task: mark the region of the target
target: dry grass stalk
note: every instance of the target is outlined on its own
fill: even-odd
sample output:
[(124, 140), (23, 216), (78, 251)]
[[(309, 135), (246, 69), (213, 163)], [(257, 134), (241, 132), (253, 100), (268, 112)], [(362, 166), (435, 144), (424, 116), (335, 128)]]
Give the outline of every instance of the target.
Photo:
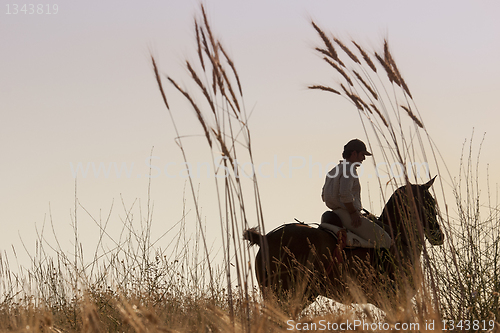
[(365, 87), (375, 99), (376, 100), (378, 100), (378, 96), (370, 85), (369, 86), (363, 78), (362, 78), (360, 74), (358, 74), (354, 69), (353, 72), (355, 74), (359, 81), (363, 82), (362, 83)]
[(390, 53), (388, 44), (387, 40), (384, 40), (384, 54), (385, 62), (390, 66), (405, 92), (407, 93), (410, 98), (412, 98), (412, 96), (407, 85), (406, 84), (399, 71), (395, 61), (394, 60), (391, 53)]
[(357, 47), (360, 52), (362, 56), (365, 61), (374, 72), (377, 72), (377, 68), (376, 67), (366, 52), (354, 41), (351, 42)]
[[(208, 55), (210, 54), (210, 50), (208, 44), (205, 34), (201, 27), (199, 29), (201, 35), (201, 39), (203, 46), (203, 48), (206, 54)], [(203, 57), (200, 58), (203, 59)]]
[(340, 84), (341, 87), (346, 95), (350, 95), (351, 94), (350, 91), (349, 92), (343, 84)]
[(167, 78), (174, 86), (178, 91), (180, 91), (191, 104), (196, 114), (199, 121), (202, 126), (205, 133), (205, 135), (210, 147), (212, 147), (212, 141), (211, 141), (209, 132), (205, 121), (200, 109), (188, 93), (181, 88), (180, 87), (172, 78), (168, 77)]
[[(188, 95), (177, 87), (191, 103), (204, 130), (208, 141), (212, 138), (215, 146), (219, 146), (220, 151), (225, 158), (223, 165), (234, 165), (237, 150), (234, 145), (240, 134), (246, 140), (249, 157), (252, 161), (249, 132), (245, 124), (243, 109), (241, 105), (242, 97), (242, 90), (240, 81), (233, 62), (218, 40), (215, 39), (210, 28), (205, 10), (202, 6), (203, 22), (198, 29), (206, 57), (206, 75), (211, 75), (212, 92), (208, 89), (216, 110), (216, 116), (214, 125), (208, 125), (202, 115), (200, 110)], [(235, 222), (240, 218), (233, 212), (239, 204), (234, 201), (238, 201), (242, 210), (242, 216), (245, 217), (240, 181), (237, 175), (227, 175), (220, 185), (225, 188), (223, 202), (218, 189), (216, 193), (220, 205), (226, 207), (226, 216), (223, 216), (224, 209), (220, 209), (221, 230), (231, 230), (231, 233), (223, 231), (223, 241), (226, 275), (228, 305), (231, 310), (230, 315), (231, 321), (233, 321), (235, 308), (233, 307), (231, 267), (229, 265), (229, 256), (236, 255), (236, 274), (240, 294), (245, 295), (241, 286), (248, 286), (241, 281), (250, 275), (244, 269), (242, 270), (239, 263), (247, 261), (242, 257), (247, 255), (244, 250), (240, 250), (237, 239), (239, 225)], [(260, 212), (260, 200), (257, 193), (255, 197), (258, 212)], [(235, 130), (235, 118), (230, 114), (232, 111), (236, 116), (237, 125)], [(235, 78), (230, 77), (231, 73), (227, 66), (231, 67)], [(254, 176), (253, 187), (257, 192), (256, 180)], [(238, 85), (239, 97), (234, 83), (235, 79)], [(195, 75), (191, 74), (194, 80), (202, 75)], [(247, 304), (244, 311), (250, 311)], [(221, 57), (226, 57), (227, 65)], [(219, 90), (221, 94), (218, 99), (217, 95)], [(232, 255), (230, 248), (235, 249)], [(200, 82), (195, 83), (201, 88)], [(207, 96), (206, 89), (203, 93)], [(214, 165), (218, 162), (213, 160)], [(194, 197), (194, 191), (191, 185)], [(259, 220), (260, 225), (264, 228)]]
[(205, 9), (203, 5), (201, 5), (201, 7), (204, 23), (206, 30), (207, 30), (211, 45), (212, 45), (213, 50), (215, 59), (219, 59), (218, 52), (218, 46), (215, 42), (215, 40), (211, 31), (211, 30), (207, 17)]
[(212, 71), (212, 90), (215, 96), (216, 94), (217, 96), (217, 90), (218, 92), (217, 85), (217, 79), (218, 73), (215, 69), (213, 70)]
[(371, 109), (369, 107), (364, 101), (364, 100), (360, 98), (360, 97), (355, 94), (353, 94), (353, 98), (354, 96), (358, 101), (358, 102), (362, 104), (366, 110), (367, 110), (371, 113), (372, 113)]
[[(205, 53), (208, 57), (212, 64), (213, 64), (212, 57), (208, 44), (206, 36), (202, 28), (200, 26), (199, 30), (201, 35), (201, 39), (203, 46), (204, 51)], [(216, 96), (217, 93), (217, 78), (218, 74), (217, 69), (219, 68), (213, 68), (212, 73), (212, 90)], [(202, 55), (201, 57), (200, 55), (200, 59), (203, 59)]]
[(422, 123), (411, 110), (412, 109), (403, 105), (401, 105), (401, 109), (402, 108), (407, 112), (410, 117), (419, 127), (423, 128), (423, 124)]
[(361, 102), (360, 101), (359, 97), (358, 97), (347, 90), (343, 84), (341, 84), (341, 88), (345, 91), (344, 92), (351, 100), (359, 110), (363, 110), (363, 106)]
[[(213, 76), (214, 80), (217, 84), (216, 83), (216, 87), (219, 87), (219, 91), (220, 89), (222, 96), (226, 96), (223, 77), (220, 72), (220, 67), (221, 69), (220, 63), (218, 58), (215, 58), (215, 54), (213, 57), (210, 53), (210, 59), (212, 64), (213, 70)], [(217, 91), (215, 87), (214, 92)]]
[[(208, 57), (212, 64), (213, 64), (212, 57), (204, 31), (200, 27), (201, 38), (203, 46), (205, 53)], [(218, 74), (217, 69), (219, 68), (213, 68), (212, 71), (212, 91), (213, 91), (216, 96), (217, 94), (217, 78)], [(200, 59), (203, 59), (202, 55)]]
[(352, 81), (350, 78), (344, 71), (342, 68), (341, 68), (336, 64), (329, 59), (325, 57), (324, 60), (327, 62), (339, 72), (347, 81), (352, 87), (353, 85)]
[(203, 84), (194, 70), (188, 61), (186, 61), (186, 65), (194, 81), (195, 81), (202, 91), (210, 106), (214, 114), (215, 114), (215, 107), (211, 97), (206, 88)]
[(321, 49), (323, 48), (316, 47), (315, 50), (321, 53), (326, 56), (330, 57), (330, 53), (325, 49)]
[(340, 60), (339, 59), (338, 55), (333, 45), (329, 39), (323, 31), (316, 25), (314, 21), (312, 21), (312, 24), (315, 29), (316, 30), (326, 46), (330, 57), (336, 61)]
[(200, 33), (200, 29), (198, 25), (197, 20), (195, 20), (196, 41), (197, 43), (197, 51), (201, 66), (202, 66), (203, 71), (205, 71), (205, 67), (202, 53), (201, 46)]
[(353, 61), (359, 64), (361, 64), (359, 60), (340, 40), (334, 37), (334, 40), (342, 49)]
[(239, 112), (241, 112), (238, 101), (234, 92), (232, 88), (232, 86), (229, 80), (223, 67), (219, 65), (219, 73), (221, 73), (223, 78), (226, 83), (226, 86), (230, 93), (234, 104), (237, 108), (234, 107), (225, 93), (221, 88), (226, 99), (231, 107), (237, 118), (239, 118)]
[(103, 331), (99, 328), (102, 326), (101, 320), (99, 319), (99, 315), (94, 305), (90, 301), (86, 301), (84, 306), (83, 313), (83, 327), (82, 332), (87, 332), (98, 333)]
[(379, 54), (375, 52), (375, 55), (377, 59), (384, 68), (388, 76), (390, 82), (393, 83), (393, 82), (397, 84), (398, 86), (402, 86), (401, 85), (397, 77), (392, 69), (392, 66), (383, 59)]
[(169, 106), (163, 88), (161, 81), (161, 78), (159, 74), (157, 66), (155, 60), (153, 56), (151, 56), (151, 58), (153, 66), (156, 79), (165, 105), (166, 105), (167, 109), (169, 109)]
[(339, 95), (342, 94), (338, 91), (332, 88), (326, 86), (320, 85), (314, 85), (307, 88), (311, 89), (315, 89), (322, 90), (334, 93)]
[(238, 86), (239, 91), (241, 96), (243, 96), (243, 94), (242, 89), (239, 77), (237, 71), (233, 62), (225, 51), (220, 42), (218, 44), (220, 49), (224, 55), (233, 72), (235, 78)]
[(393, 61), (392, 56), (389, 50), (388, 43), (386, 39), (384, 39), (384, 60), (387, 65), (392, 66)]
[(385, 118), (374, 104), (370, 104), (370, 105), (374, 111), (378, 114), (381, 119), (386, 127), (389, 127), (388, 124), (387, 120)]
[(217, 94), (217, 86), (223, 95), (225, 95), (223, 79), (219, 71), (221, 67), (220, 65), (218, 47), (219, 44), (215, 41), (211, 32), (210, 26), (209, 26), (203, 6), (202, 7), (203, 16), (204, 18), (205, 28), (209, 36), (210, 43), (213, 53), (212, 53), (208, 44), (206, 36), (202, 29), (200, 28), (203, 43), (206, 55), (207, 55), (212, 65), (212, 89), (215, 95)]
[(364, 109), (368, 110), (371, 114), (372, 112), (368, 106), (364, 101), (363, 99), (362, 99), (357, 95), (353, 93), (351, 94), (351, 98), (353, 98), (357, 100), (362, 106), (363, 104)]
[(136, 312), (136, 308), (134, 309), (131, 305), (124, 302), (122, 303), (124, 304), (118, 304), (116, 305), (125, 321), (133, 328), (135, 332), (148, 332), (147, 328), (144, 325), (144, 324)]
[(221, 147), (222, 155), (228, 158), (230, 162), (230, 165), (233, 165), (233, 159), (227, 146), (225, 143), (225, 141), (220, 132), (218, 132), (213, 129), (212, 130), (217, 140), (220, 143)]
[(345, 67), (344, 63), (339, 59), (333, 59), (328, 51), (328, 50), (320, 48), (317, 47), (316, 50), (326, 56), (337, 62), (343, 67)]
[[(406, 83), (402, 77), (400, 75), (399, 78), (399, 79), (403, 88), (410, 98), (413, 99), (408, 87), (406, 84)], [(397, 68), (398, 67), (394, 67), (395, 69), (397, 71)], [(395, 73), (397, 73), (398, 76), (400, 74), (397, 72)], [(395, 66), (395, 64), (393, 65)]]

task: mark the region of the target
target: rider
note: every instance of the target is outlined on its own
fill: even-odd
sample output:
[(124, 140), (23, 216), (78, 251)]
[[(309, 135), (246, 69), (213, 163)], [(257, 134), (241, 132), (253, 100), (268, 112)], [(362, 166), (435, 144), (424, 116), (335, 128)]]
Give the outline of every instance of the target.
[[(342, 155), (344, 159), (327, 174), (324, 186), (322, 192), (322, 198), (328, 208), (338, 215), (341, 220), (344, 227), (369, 242), (375, 248), (389, 248), (391, 244), (391, 238), (387, 232), (371, 220), (361, 214), (362, 207), (360, 194), (361, 190), (359, 179), (357, 172), (357, 167), (365, 160), (365, 156), (373, 155), (367, 151), (366, 146), (360, 139), (353, 139), (346, 144)], [(345, 243), (345, 235), (342, 242)], [(342, 243), (342, 248), (346, 245)]]

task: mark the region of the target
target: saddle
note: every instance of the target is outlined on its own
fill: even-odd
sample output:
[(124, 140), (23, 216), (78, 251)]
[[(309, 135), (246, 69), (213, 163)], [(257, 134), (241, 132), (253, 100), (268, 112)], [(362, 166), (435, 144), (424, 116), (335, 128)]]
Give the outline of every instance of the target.
[[(345, 232), (345, 248), (350, 249), (360, 247), (369, 248), (373, 247), (368, 241), (362, 238), (348, 230), (344, 228), (342, 222), (340, 218), (335, 212), (331, 211), (326, 211), (321, 218), (321, 223), (319, 227), (332, 234), (339, 242), (343, 236)], [(339, 236), (339, 232), (341, 233)]]
[(327, 211), (323, 213), (319, 227), (320, 228), (334, 236), (337, 240), (337, 245), (333, 252), (334, 260), (338, 263), (343, 263), (343, 252), (344, 248), (351, 249), (362, 247), (371, 247), (370, 243), (351, 232), (344, 227), (340, 218), (335, 212), (331, 211)]

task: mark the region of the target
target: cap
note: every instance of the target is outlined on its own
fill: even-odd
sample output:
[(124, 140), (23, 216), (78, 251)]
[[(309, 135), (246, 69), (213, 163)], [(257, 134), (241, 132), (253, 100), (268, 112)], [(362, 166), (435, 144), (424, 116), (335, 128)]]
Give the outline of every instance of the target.
[(353, 151), (362, 152), (367, 156), (371, 156), (372, 155), (371, 153), (367, 151), (366, 146), (361, 140), (357, 139), (354, 139), (350, 141), (344, 146), (344, 151), (353, 150)]

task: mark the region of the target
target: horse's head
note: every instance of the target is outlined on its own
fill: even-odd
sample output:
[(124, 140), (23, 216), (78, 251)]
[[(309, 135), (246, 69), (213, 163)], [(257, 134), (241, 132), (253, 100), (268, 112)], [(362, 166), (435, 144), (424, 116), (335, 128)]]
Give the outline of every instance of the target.
[(416, 189), (414, 195), (419, 212), (419, 220), (423, 222), (424, 232), (429, 242), (433, 245), (442, 245), (444, 242), (444, 234), (441, 229), (437, 216), (437, 209), (435, 200), (429, 191), (429, 189), (432, 185), (436, 177), (435, 177), (425, 184), (421, 185), (413, 185)]
[[(444, 235), (438, 222), (436, 202), (429, 190), (433, 183), (436, 177), (426, 183), (421, 185), (415, 185), (411, 184), (398, 188), (388, 202), (383, 212), (382, 217), (385, 222), (391, 224), (399, 230), (395, 232), (400, 234), (405, 244), (410, 245), (411, 232), (408, 231), (412, 229), (417, 232), (422, 229), (426, 237), (432, 245), (442, 245), (444, 241)], [(423, 228), (419, 229), (419, 224)]]

